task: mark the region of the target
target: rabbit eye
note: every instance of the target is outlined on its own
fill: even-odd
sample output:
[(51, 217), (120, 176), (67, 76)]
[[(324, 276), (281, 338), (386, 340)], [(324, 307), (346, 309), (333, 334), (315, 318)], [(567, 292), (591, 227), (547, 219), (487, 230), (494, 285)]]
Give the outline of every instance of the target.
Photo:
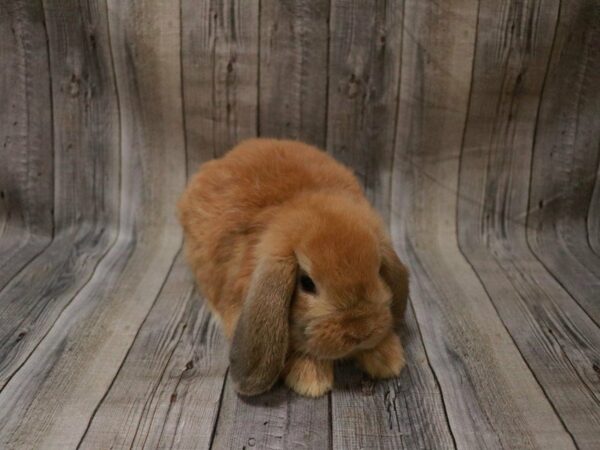
[(303, 291), (311, 294), (315, 294), (316, 292), (316, 288), (315, 284), (311, 278), (307, 275), (303, 273), (300, 277), (299, 282), (301, 287)]

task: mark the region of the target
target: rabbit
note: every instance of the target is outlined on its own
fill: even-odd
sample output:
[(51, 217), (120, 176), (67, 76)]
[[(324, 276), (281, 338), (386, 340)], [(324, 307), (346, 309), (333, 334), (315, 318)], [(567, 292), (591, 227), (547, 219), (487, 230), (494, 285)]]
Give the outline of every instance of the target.
[(230, 342), (230, 373), (236, 392), (246, 396), (258, 395), (270, 389), (281, 376), (289, 388), (302, 395), (316, 397), (332, 390), (334, 360), (353, 358), (360, 368), (373, 378), (397, 377), (405, 365), (404, 352), (396, 330), (404, 315), (408, 294), (408, 271), (397, 256), (382, 220), (368, 202), (358, 181), (350, 170), (317, 148), (297, 141), (255, 138), (241, 142), (221, 158), (204, 163), (192, 178), (178, 203), (178, 215), (184, 231), (186, 255), (201, 292)]

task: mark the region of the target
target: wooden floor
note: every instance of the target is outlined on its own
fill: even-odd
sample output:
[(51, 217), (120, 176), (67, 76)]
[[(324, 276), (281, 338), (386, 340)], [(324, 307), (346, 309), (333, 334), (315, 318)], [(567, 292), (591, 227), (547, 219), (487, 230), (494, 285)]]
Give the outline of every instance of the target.
[[(600, 449), (600, 9), (596, 0), (386, 0), (277, 1), (47, 0), (0, 0), (0, 449), (142, 448), (478, 449)], [(182, 234), (174, 216), (175, 201), (199, 163), (220, 155), (239, 139), (256, 135), (296, 137), (320, 146), (355, 170), (371, 200), (390, 224), (396, 248), (411, 270), (411, 296), (403, 335), (409, 365), (398, 379), (374, 383), (349, 366), (338, 367), (334, 392), (318, 400), (302, 398), (279, 386), (265, 395), (245, 401), (233, 392), (227, 374), (227, 346), (197, 293), (181, 254)]]

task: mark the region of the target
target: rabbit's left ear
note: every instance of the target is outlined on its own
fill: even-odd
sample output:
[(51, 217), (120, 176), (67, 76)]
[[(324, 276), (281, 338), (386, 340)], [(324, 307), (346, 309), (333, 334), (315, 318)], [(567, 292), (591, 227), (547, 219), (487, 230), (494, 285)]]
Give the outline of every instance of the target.
[(402, 263), (396, 253), (388, 236), (384, 236), (381, 240), (382, 264), (380, 272), (381, 276), (392, 292), (392, 314), (396, 325), (402, 322), (407, 303), (409, 290), (409, 274), (407, 269)]
[(288, 348), (289, 332), (289, 310), (296, 283), (296, 262), (294, 257), (281, 258), (265, 257), (260, 259), (252, 276), (248, 293), (243, 305), (234, 333), (230, 354), (230, 368), (235, 390), (244, 395), (257, 395), (270, 389), (277, 380), (284, 366)]

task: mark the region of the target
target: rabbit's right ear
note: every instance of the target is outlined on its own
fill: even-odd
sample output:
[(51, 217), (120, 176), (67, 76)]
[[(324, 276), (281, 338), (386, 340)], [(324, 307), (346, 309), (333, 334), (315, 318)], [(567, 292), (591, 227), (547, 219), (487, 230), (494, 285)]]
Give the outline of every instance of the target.
[(409, 273), (406, 267), (402, 264), (393, 247), (391, 240), (385, 235), (381, 240), (382, 264), (380, 274), (392, 292), (392, 313), (396, 326), (402, 322), (406, 308), (409, 291)]
[(230, 368), (235, 390), (244, 395), (257, 395), (270, 389), (277, 380), (284, 366), (288, 348), (289, 310), (296, 283), (296, 262), (294, 257), (267, 257), (260, 259), (251, 279), (249, 290), (245, 300), (235, 329), (230, 352)]

